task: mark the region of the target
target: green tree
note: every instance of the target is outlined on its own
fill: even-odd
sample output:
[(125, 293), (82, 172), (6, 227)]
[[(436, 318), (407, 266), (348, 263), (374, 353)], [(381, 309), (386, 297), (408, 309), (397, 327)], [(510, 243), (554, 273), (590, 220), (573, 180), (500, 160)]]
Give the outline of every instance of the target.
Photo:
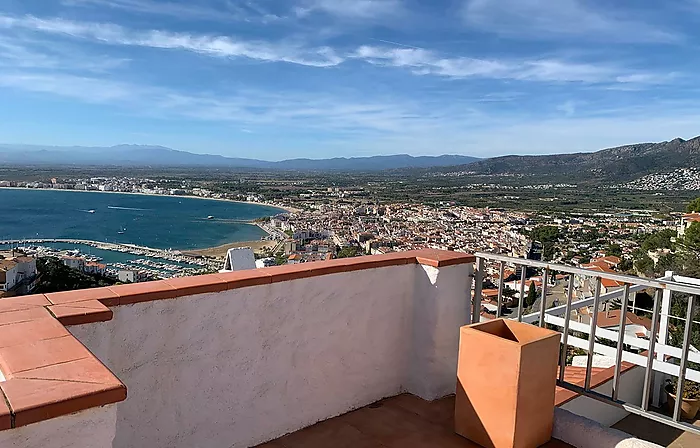
[(38, 286), (34, 292), (39, 293), (47, 293), (91, 288), (114, 285), (115, 281), (107, 277), (98, 275), (88, 274), (82, 272), (64, 265), (61, 260), (51, 257), (37, 259), (37, 270), (40, 277)]
[(529, 308), (532, 307), (537, 299), (537, 289), (535, 284), (533, 280), (530, 284), (529, 291), (524, 303), (525, 307)]
[(688, 213), (700, 212), (700, 197), (689, 203), (686, 209)]
[(354, 257), (358, 255), (359, 249), (356, 247), (352, 246), (348, 246), (341, 249), (338, 253), (337, 257), (340, 258), (347, 258)]
[(621, 257), (622, 255), (622, 249), (620, 245), (616, 243), (613, 243), (608, 246), (606, 250), (606, 255), (608, 256), (612, 256)]
[(700, 251), (700, 222), (695, 222), (686, 229), (684, 236), (684, 244), (691, 250), (696, 251)]

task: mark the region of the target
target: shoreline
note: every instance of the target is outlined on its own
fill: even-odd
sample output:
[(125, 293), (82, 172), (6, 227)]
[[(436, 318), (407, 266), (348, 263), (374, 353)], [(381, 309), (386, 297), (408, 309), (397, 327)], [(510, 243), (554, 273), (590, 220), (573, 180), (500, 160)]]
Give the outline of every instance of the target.
[[(131, 192), (105, 191), (61, 189), (41, 188), (9, 187), (0, 187), (0, 190), (52, 191), (59, 192), (94, 193), (133, 195), (180, 198), (226, 202), (264, 206), (274, 208), (287, 213), (297, 213), (299, 210), (292, 207), (282, 206), (270, 203), (259, 202), (241, 201), (222, 198), (209, 198), (197, 196), (177, 195), (168, 195), (151, 193)], [(228, 248), (239, 247), (249, 247), (253, 248), (254, 252), (258, 252), (270, 243), (274, 245), (278, 244), (276, 240), (261, 240), (238, 241), (234, 241), (211, 247), (198, 248), (192, 249), (172, 249), (184, 254), (193, 254), (197, 256), (208, 256), (216, 258), (223, 258), (225, 254), (219, 256), (219, 251), (223, 250), (224, 247)], [(37, 240), (70, 240), (89, 245), (94, 244), (116, 244), (102, 241), (84, 240), (77, 238), (20, 238), (11, 241), (25, 241), (29, 242)], [(134, 245), (130, 243), (115, 243), (124, 246), (131, 246), (136, 249), (146, 250), (155, 252), (160, 251), (166, 252), (167, 250)], [(273, 236), (270, 232), (253, 221), (245, 224), (255, 226), (265, 232), (269, 236)], [(265, 217), (270, 216), (274, 215), (265, 215)]]
[(42, 188), (10, 187), (0, 187), (0, 190), (6, 189), (7, 190), (47, 191), (64, 192), (89, 193), (114, 194), (135, 195), (159, 197), (166, 197), (192, 199), (206, 200), (215, 201), (235, 203), (256, 205), (265, 206), (282, 210), (288, 213), (298, 213), (302, 210), (287, 206), (264, 202), (255, 202), (235, 200), (223, 198), (212, 198), (190, 195), (171, 195), (151, 193), (111, 191), (87, 190), (64, 189)]

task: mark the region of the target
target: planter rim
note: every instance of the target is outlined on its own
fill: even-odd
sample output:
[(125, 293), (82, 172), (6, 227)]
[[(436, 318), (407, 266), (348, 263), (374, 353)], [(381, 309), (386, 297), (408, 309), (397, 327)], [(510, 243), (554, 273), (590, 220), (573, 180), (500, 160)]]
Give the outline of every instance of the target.
[[(675, 400), (677, 395), (673, 393), (669, 390), (670, 384), (668, 384), (664, 386), (664, 391), (669, 395)], [(682, 398), (681, 401), (692, 402), (696, 402), (700, 401), (700, 398)]]
[[(500, 318), (483, 322), (479, 322), (461, 327), (461, 331), (466, 331), (477, 332), (495, 340), (496, 340), (522, 347), (544, 340), (554, 337), (561, 337), (559, 332), (540, 327), (526, 323), (514, 321), (508, 319)], [(529, 332), (541, 333), (541, 335), (531, 338), (526, 341), (520, 341), (502, 337), (496, 334), (486, 331), (481, 330), (482, 327), (497, 325), (500, 322), (507, 327), (512, 332), (511, 326), (527, 328)]]

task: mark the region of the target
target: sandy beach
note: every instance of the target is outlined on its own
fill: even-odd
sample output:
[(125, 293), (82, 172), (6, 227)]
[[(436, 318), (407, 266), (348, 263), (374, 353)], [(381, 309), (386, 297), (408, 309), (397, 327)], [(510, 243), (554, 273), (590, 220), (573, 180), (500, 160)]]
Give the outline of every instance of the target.
[(199, 256), (219, 258), (224, 259), (230, 248), (250, 247), (256, 254), (266, 249), (273, 249), (278, 243), (278, 241), (262, 240), (258, 241), (238, 242), (226, 244), (210, 248), (203, 249), (182, 251), (183, 255), (194, 256)]
[(169, 195), (149, 193), (111, 191), (89, 190), (62, 189), (42, 188), (8, 187), (0, 187), (0, 189), (15, 190), (44, 191), (69, 192), (86, 193), (122, 194), (129, 195), (135, 195), (180, 198), (206, 200), (257, 205), (266, 206), (280, 209), (290, 213), (297, 213), (301, 211), (295, 208), (283, 205), (264, 202), (259, 202), (241, 201), (222, 198), (213, 198), (196, 196), (180, 195)]

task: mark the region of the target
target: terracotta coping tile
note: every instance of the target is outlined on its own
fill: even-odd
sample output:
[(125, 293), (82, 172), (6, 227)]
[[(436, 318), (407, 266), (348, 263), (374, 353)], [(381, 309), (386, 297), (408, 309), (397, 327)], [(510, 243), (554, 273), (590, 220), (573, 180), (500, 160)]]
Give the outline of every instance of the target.
[(37, 341), (41, 340), (62, 337), (70, 334), (65, 327), (52, 317), (44, 318), (4, 325), (0, 329), (0, 348), (8, 347)]
[(120, 383), (101, 384), (71, 381), (64, 381), (14, 378), (0, 384), (14, 416), (14, 428), (72, 413), (82, 410), (122, 401), (126, 398), (126, 387)]
[(9, 311), (0, 313), (0, 326), (16, 323), (25, 322), (37, 319), (52, 317), (51, 316), (45, 307), (33, 307), (21, 310)]
[(216, 274), (205, 275), (188, 277), (171, 278), (166, 280), (167, 284), (168, 284), (179, 292), (179, 296), (193, 295), (198, 294), (220, 292), (228, 289), (227, 281)]
[(0, 348), (0, 366), (6, 378), (12, 378), (16, 373), (36, 369), (42, 367), (64, 363), (92, 356), (90, 352), (76, 339), (72, 335), (68, 334), (66, 336), (50, 339), (41, 340), (19, 345), (15, 345), (8, 347)]
[(12, 428), (12, 417), (11, 412), (5, 399), (4, 395), (0, 393), (0, 431)]
[(4, 298), (0, 300), (0, 313), (5, 312), (22, 310), (30, 308), (41, 307), (51, 304), (43, 294), (38, 295), (22, 296), (18, 297)]
[(61, 323), (66, 326), (108, 321), (112, 319), (113, 315), (113, 311), (96, 299), (91, 301), (78, 302), (58, 305), (52, 305), (47, 307), (50, 312)]
[(24, 371), (12, 375), (12, 378), (65, 381), (71, 381), (87, 383), (104, 384), (111, 384), (116, 385), (121, 384), (111, 371), (103, 365), (100, 361), (93, 357), (87, 357), (59, 364), (55, 364)]
[[(592, 368), (591, 373), (591, 389), (594, 389), (612, 380), (614, 376), (614, 366), (607, 368)], [(577, 398), (581, 394), (557, 386), (555, 394), (555, 406), (559, 407)], [(565, 380), (575, 385), (583, 387), (585, 382), (585, 367), (577, 368), (583, 373), (569, 373), (565, 372)], [(627, 362), (623, 362), (621, 366), (621, 373), (622, 375), (638, 365)], [(570, 366), (565, 370), (570, 370)]]
[(271, 276), (266, 272), (268, 268), (258, 269), (246, 271), (238, 271), (216, 274), (216, 276), (226, 282), (227, 289), (234, 289), (253, 286), (257, 286), (271, 283)]
[(164, 281), (147, 282), (121, 285), (109, 287), (109, 289), (119, 296), (119, 305), (123, 305), (155, 300), (168, 299), (177, 297), (181, 294), (177, 290)]
[(53, 293), (47, 293), (46, 297), (51, 303), (55, 305), (92, 300), (98, 300), (106, 306), (115, 306), (119, 304), (119, 296), (108, 287), (103, 287), (97, 288), (73, 291), (68, 291)]

